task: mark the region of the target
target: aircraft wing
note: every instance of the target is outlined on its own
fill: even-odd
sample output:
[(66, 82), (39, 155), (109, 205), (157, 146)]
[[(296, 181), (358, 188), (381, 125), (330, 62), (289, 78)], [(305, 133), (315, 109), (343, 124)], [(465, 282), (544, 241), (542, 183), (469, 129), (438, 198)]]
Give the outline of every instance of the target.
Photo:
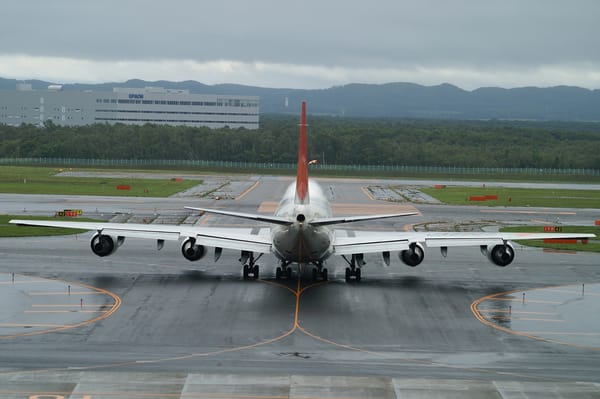
[(543, 240), (550, 239), (559, 240), (563, 239), (584, 240), (595, 237), (595, 234), (573, 233), (520, 233), (498, 232), (416, 232), (414, 233), (409, 233), (411, 241), (424, 243), (427, 247), (475, 246), (503, 244), (507, 241), (524, 240)]
[(177, 241), (183, 238), (195, 238), (197, 244), (206, 246), (261, 253), (270, 253), (272, 242), (269, 234), (260, 230), (254, 235), (252, 228), (220, 228), (176, 225), (118, 223), (53, 221), (37, 220), (12, 220), (8, 223), (20, 225), (81, 229), (97, 231), (105, 235), (129, 238), (139, 238), (170, 241)]
[(407, 250), (412, 243), (420, 243), (432, 248), (467, 246), (490, 246), (503, 244), (507, 241), (522, 240), (568, 239), (583, 240), (596, 237), (592, 234), (566, 233), (514, 233), (492, 232), (414, 232), (372, 232), (335, 230), (334, 255), (345, 255)]

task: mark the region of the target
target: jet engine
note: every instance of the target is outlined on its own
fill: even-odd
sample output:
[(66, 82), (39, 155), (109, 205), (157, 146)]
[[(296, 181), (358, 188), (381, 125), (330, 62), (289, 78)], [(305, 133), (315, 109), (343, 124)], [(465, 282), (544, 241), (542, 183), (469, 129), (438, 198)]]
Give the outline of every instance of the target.
[(102, 234), (97, 232), (91, 239), (91, 248), (94, 254), (101, 257), (109, 256), (115, 252), (117, 248), (123, 244), (125, 237), (119, 237), (115, 238), (111, 236)]
[(399, 253), (399, 257), (402, 262), (411, 267), (414, 267), (418, 265), (423, 261), (424, 257), (424, 250), (423, 246), (419, 243), (411, 243), (408, 250), (404, 250)]
[(182, 243), (182, 253), (185, 258), (190, 261), (196, 261), (202, 258), (206, 254), (206, 250), (204, 246), (200, 245), (196, 245), (196, 239), (191, 237), (187, 239)]
[(490, 261), (497, 266), (504, 267), (510, 264), (514, 260), (515, 252), (514, 247), (509, 243), (504, 243), (506, 244), (501, 244), (490, 247), (487, 248), (487, 256)]

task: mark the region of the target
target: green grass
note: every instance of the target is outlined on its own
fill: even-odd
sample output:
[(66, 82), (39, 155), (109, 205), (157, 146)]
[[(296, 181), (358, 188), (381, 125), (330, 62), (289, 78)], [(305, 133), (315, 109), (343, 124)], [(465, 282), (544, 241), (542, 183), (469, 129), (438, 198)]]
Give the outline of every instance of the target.
[[(495, 187), (462, 187), (450, 186), (442, 189), (428, 188), (422, 188), (421, 191), (447, 204), (460, 205), (498, 206), (537, 207), (556, 207), (579, 208), (600, 208), (600, 190), (568, 190), (515, 188)], [(477, 201), (469, 201), (469, 197), (474, 196), (485, 196), (487, 195), (498, 195), (498, 200), (488, 200), (483, 202)]]
[(87, 230), (57, 228), (49, 227), (27, 226), (19, 226), (7, 223), (12, 219), (29, 220), (78, 221), (84, 221), (91, 222), (100, 220), (85, 218), (49, 217), (39, 216), (7, 215), (0, 215), (0, 237), (20, 237), (43, 236), (66, 235), (78, 234), (86, 231)]
[[(28, 167), (0, 166), (0, 193), (33, 194), (85, 195), (132, 196), (167, 197), (202, 183), (202, 181), (194, 180), (188, 180), (176, 181), (168, 178), (162, 179), (103, 178), (71, 177), (64, 177), (56, 176), (61, 170), (56, 168), (48, 167)], [(130, 190), (120, 190), (116, 188), (120, 185), (130, 186)]]
[[(589, 240), (587, 243), (567, 244), (546, 243), (541, 240), (535, 240), (517, 241), (519, 244), (528, 246), (537, 247), (550, 248), (559, 250), (563, 250), (593, 252), (600, 252), (600, 226), (560, 226), (560, 233), (588, 233), (595, 234), (597, 238)], [(544, 226), (517, 226), (513, 227), (504, 227), (499, 230), (503, 232), (544, 232)]]

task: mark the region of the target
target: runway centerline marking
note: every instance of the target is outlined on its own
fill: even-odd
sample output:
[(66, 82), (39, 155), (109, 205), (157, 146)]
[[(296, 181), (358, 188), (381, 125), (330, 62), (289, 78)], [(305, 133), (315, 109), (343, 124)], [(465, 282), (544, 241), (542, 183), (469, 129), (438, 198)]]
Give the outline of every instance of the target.
[(252, 191), (259, 185), (260, 181), (257, 180), (254, 184), (243, 192), (237, 197), (235, 198), (236, 202), (237, 200), (241, 200), (243, 198)]

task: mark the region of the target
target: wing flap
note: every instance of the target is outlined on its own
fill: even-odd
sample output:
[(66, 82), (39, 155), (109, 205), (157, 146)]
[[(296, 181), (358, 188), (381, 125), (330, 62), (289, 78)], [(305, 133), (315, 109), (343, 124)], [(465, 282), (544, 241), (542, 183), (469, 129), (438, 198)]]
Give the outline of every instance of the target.
[(409, 248), (409, 242), (405, 237), (389, 238), (389, 235), (382, 235), (381, 236), (377, 235), (372, 235), (361, 237), (343, 237), (337, 238), (333, 247), (335, 255), (348, 255), (362, 253), (373, 253), (391, 251), (401, 251)]
[(180, 232), (157, 231), (155, 230), (137, 230), (106, 228), (101, 230), (102, 234), (114, 236), (122, 236), (130, 238), (151, 239), (158, 239), (170, 241), (178, 241), (181, 237)]
[(217, 247), (243, 251), (247, 251), (259, 253), (267, 253), (271, 252), (271, 241), (260, 237), (261, 236), (235, 234), (222, 232), (224, 233), (214, 234), (200, 233), (196, 234), (196, 242), (202, 245), (213, 247)]
[(504, 240), (500, 238), (489, 238), (484, 237), (480, 238), (455, 238), (435, 239), (437, 238), (426, 239), (425, 242), (426, 246), (435, 248), (444, 247), (472, 246), (479, 246), (496, 245), (503, 244)]

